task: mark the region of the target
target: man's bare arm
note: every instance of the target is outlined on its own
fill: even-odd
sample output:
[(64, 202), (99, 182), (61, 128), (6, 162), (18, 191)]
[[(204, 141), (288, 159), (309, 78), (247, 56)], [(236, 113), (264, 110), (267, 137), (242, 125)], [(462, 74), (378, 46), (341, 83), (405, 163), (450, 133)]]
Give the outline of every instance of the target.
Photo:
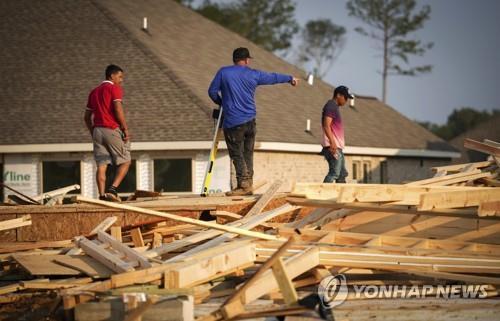
[(92, 123), (92, 111), (91, 111), (87, 109), (86, 111), (85, 109), (84, 120), (89, 131), (92, 137), (93, 124)]
[(122, 130), (124, 134), (124, 138), (122, 139), (127, 142), (130, 138), (130, 137), (127, 124), (125, 118), (124, 110), (123, 109), (122, 102), (117, 100), (118, 101), (114, 101), (115, 113), (117, 119), (120, 125), (120, 129)]
[(335, 141), (333, 135), (333, 133), (331, 129), (331, 124), (333, 120), (333, 118), (326, 116), (323, 121), (323, 129), (330, 143), (330, 151), (334, 157), (336, 154), (337, 146), (335, 145)]

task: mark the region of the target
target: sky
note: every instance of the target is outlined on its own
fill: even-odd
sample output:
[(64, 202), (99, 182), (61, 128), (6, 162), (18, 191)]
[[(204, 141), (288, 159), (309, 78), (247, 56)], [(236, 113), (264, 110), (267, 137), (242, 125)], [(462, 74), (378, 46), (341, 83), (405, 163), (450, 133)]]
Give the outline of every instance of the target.
[[(387, 103), (410, 119), (441, 124), (445, 123), (449, 114), (456, 108), (471, 107), (480, 110), (500, 109), (500, 58), (500, 0), (478, 0), (474, 1), (456, 0), (417, 0), (418, 9), (427, 4), (431, 6), (430, 19), (425, 22), (424, 27), (409, 36), (427, 42), (433, 42), (435, 46), (422, 57), (412, 56), (410, 60), (410, 66), (432, 64), (434, 69), (431, 73), (414, 77), (394, 76), (388, 78), (388, 90)], [(380, 72), (382, 65), (381, 53), (375, 49), (376, 45), (375, 40), (358, 34), (353, 29), (358, 26), (370, 28), (357, 18), (348, 16), (345, 0), (295, 0), (297, 21), (303, 26), (309, 19), (328, 18), (347, 29), (346, 42), (343, 50), (324, 79), (332, 85), (346, 84), (355, 94), (373, 96), (381, 99), (382, 82)]]

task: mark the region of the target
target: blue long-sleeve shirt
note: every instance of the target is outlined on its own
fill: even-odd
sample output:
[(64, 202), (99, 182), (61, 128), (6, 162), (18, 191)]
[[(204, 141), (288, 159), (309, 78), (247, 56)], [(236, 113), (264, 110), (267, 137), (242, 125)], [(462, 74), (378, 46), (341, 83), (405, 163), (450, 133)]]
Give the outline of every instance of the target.
[(256, 112), (255, 100), (254, 98), (256, 87), (260, 85), (268, 85), (291, 82), (293, 78), (293, 76), (275, 73), (269, 73), (258, 70), (252, 69), (246, 66), (234, 65), (220, 68), (211, 83), (208, 92), (211, 99), (218, 105), (222, 105), (224, 119), (223, 128), (231, 128), (242, 124), (255, 118)]

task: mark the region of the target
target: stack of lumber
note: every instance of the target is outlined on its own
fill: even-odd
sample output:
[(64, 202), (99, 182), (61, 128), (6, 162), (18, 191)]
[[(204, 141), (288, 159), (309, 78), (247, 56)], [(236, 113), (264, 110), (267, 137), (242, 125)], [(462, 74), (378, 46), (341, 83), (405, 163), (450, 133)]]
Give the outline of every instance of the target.
[[(95, 320), (208, 320), (245, 319), (263, 320), (267, 316), (281, 316), (288, 320), (433, 320), (497, 320), (500, 312), (500, 189), (497, 184), (499, 147), (490, 142), (474, 142), (473, 148), (488, 152), (491, 157), (489, 161), (435, 168), (436, 175), (429, 179), (398, 185), (298, 183), (285, 201), (275, 202), (281, 182), (272, 183), (264, 194), (255, 196), (252, 203), (237, 210), (211, 208), (209, 220), (143, 205), (157, 200), (138, 200), (117, 204), (76, 196), (77, 203), (110, 210), (110, 214), (84, 234), (76, 234), (69, 240), (9, 243), (0, 247), (1, 270), (0, 275), (0, 313), (14, 318), (35, 313), (54, 319)], [(337, 293), (344, 302), (332, 307), (323, 304), (318, 294), (318, 284), (336, 276), (342, 276), (344, 281)], [(387, 298), (365, 294), (357, 297), (356, 288), (398, 286), (407, 288)], [(146, 222), (125, 225), (114, 210), (150, 217)], [(483, 288), (482, 298), (467, 298), (465, 287), (479, 285)], [(199, 197), (176, 199), (176, 204), (193, 202), (196, 212)], [(459, 287), (447, 296), (437, 294), (446, 286)], [(414, 296), (410, 293), (423, 288), (426, 294)], [(19, 230), (32, 228), (28, 225), (15, 227)]]

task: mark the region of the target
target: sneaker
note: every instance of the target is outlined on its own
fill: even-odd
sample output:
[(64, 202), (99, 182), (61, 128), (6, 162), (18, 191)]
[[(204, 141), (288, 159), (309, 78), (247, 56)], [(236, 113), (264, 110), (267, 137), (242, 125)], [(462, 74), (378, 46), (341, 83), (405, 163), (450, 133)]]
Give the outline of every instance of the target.
[(104, 201), (106, 201), (106, 196), (102, 195), (100, 197), (99, 195), (99, 200)]
[(115, 187), (114, 186), (110, 186), (112, 187), (109, 187), (105, 194), (106, 201), (115, 202), (121, 202), (121, 198), (119, 197)]

